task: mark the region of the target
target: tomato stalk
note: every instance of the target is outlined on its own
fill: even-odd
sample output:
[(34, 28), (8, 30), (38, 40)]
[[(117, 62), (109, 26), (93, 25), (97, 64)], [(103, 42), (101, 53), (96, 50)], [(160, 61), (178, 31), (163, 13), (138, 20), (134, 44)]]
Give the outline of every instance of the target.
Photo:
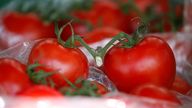
[(142, 22), (133, 35), (134, 36), (131, 36), (127, 34), (122, 32), (112, 38), (103, 48), (99, 47), (99, 48), (95, 50), (87, 45), (83, 40), (81, 37), (77, 36), (75, 36), (75, 40), (81, 43), (89, 52), (93, 57), (95, 59), (97, 66), (102, 66), (103, 62), (103, 61), (105, 54), (110, 47), (114, 45), (115, 42), (119, 41), (121, 45), (121, 47), (130, 48), (131, 48), (141, 41), (143, 39), (143, 35), (148, 32), (147, 26)]
[(33, 82), (33, 83), (37, 84), (50, 85), (53, 89), (55, 86), (54, 82), (49, 78), (49, 77), (55, 74), (55, 72), (46, 72), (42, 70), (38, 70), (36, 73), (35, 69), (40, 66), (42, 66), (38, 63), (36, 63), (29, 65), (27, 68), (27, 73), (29, 76), (29, 77)]
[[(63, 77), (65, 81), (66, 81), (69, 86), (65, 86), (60, 89), (59, 91), (65, 95), (72, 96), (80, 95), (87, 96), (97, 97), (101, 95), (97, 93), (98, 88), (95, 83), (90, 83), (92, 82), (88, 80), (84, 80), (80, 78), (78, 79), (77, 79), (75, 83), (73, 83), (64, 77)], [(36, 68), (42, 65), (39, 64), (37, 63), (34, 64), (30, 65), (27, 68), (27, 72), (30, 78), (33, 82), (33, 83), (37, 84), (41, 84), (45, 85), (50, 86), (53, 88), (55, 87), (55, 83), (50, 79), (50, 76), (54, 75), (56, 73), (52, 72), (46, 72), (42, 70), (35, 71)]]
[(88, 96), (97, 97), (101, 95), (97, 93), (98, 88), (95, 83), (91, 83), (91, 81), (87, 80), (78, 79), (74, 84), (69, 81), (67, 81), (70, 85), (70, 87), (67, 87), (67, 86), (60, 89), (60, 92), (64, 94), (64, 95), (71, 96), (75, 96), (79, 95)]
[[(57, 37), (58, 43), (65, 47), (70, 48), (74, 48), (75, 46), (75, 42), (74, 35), (75, 37), (74, 32), (74, 31), (71, 24), (72, 22), (72, 20), (70, 21), (66, 24), (61, 27), (59, 30), (58, 25), (59, 24), (55, 23), (55, 33)], [(61, 39), (61, 36), (63, 29), (67, 27), (69, 25), (70, 26), (72, 33), (70, 38), (65, 42)]]
[[(96, 49), (96, 50), (92, 48), (79, 36), (74, 34), (73, 27), (72, 29), (71, 21), (70, 21), (59, 29), (57, 24), (56, 23), (55, 32), (57, 36), (58, 41), (61, 45), (65, 47), (74, 48), (75, 46), (75, 41), (77, 41), (88, 50), (88, 52), (92, 55), (96, 62), (96, 65), (100, 67), (103, 63), (103, 61), (105, 54), (110, 47), (116, 42), (119, 41), (121, 45), (121, 47), (131, 48), (132, 47), (138, 43), (143, 39), (143, 33), (144, 35), (147, 31), (147, 28), (145, 24), (142, 22), (133, 35), (134, 36), (131, 36), (127, 34), (122, 32), (115, 36), (102, 48), (100, 47)], [(65, 43), (61, 38), (61, 34), (63, 30), (67, 25), (69, 25), (72, 31), (72, 35)]]

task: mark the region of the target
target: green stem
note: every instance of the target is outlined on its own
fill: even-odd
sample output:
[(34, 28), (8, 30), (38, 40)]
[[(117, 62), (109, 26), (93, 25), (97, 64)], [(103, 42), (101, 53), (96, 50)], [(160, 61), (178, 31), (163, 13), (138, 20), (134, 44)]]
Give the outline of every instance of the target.
[(112, 40), (107, 43), (104, 47), (105, 48), (102, 48), (99, 52), (103, 60), (105, 54), (110, 47), (118, 40), (122, 38), (129, 38), (128, 35), (122, 32), (123, 33), (120, 33), (114, 37), (113, 36)]
[[(74, 39), (74, 32), (71, 24), (72, 22), (72, 20), (70, 21), (64, 25), (59, 29), (58, 25), (59, 24), (55, 23), (55, 33), (57, 37), (58, 43), (65, 47), (74, 48), (74, 42), (75, 44)], [(69, 25), (70, 26), (72, 33), (72, 34), (71, 38), (68, 39), (67, 42), (65, 42), (62, 40), (61, 35), (64, 29), (65, 28)], [(70, 42), (68, 42), (69, 41), (70, 39)]]
[(75, 36), (75, 40), (77, 40), (80, 44), (86, 48), (91, 55), (95, 58), (96, 54), (97, 55), (94, 49), (92, 48), (88, 45), (87, 44), (80, 36)]
[(131, 40), (131, 38), (128, 34), (122, 33), (119, 34), (113, 38), (112, 39), (108, 44), (107, 42), (107, 45), (103, 48), (98, 49), (98, 51), (96, 51), (92, 48), (88, 46), (80, 36), (75, 36), (75, 41), (76, 39), (79, 43), (80, 42), (81, 45), (85, 47), (95, 60), (97, 65), (97, 66), (101, 66), (103, 63), (103, 61), (105, 54), (107, 51), (116, 41), (120, 39), (125, 38), (129, 40)]
[(66, 78), (64, 76), (63, 78), (67, 83), (68, 85), (74, 89), (77, 89), (78, 87)]
[[(51, 80), (52, 79), (49, 79), (49, 77), (57, 73), (55, 72), (46, 72), (43, 70), (39, 70), (35, 71), (36, 68), (40, 66), (42, 66), (42, 65), (38, 63), (36, 63), (29, 65), (27, 68), (27, 73), (29, 77), (33, 82), (34, 83), (39, 84), (50, 85), (56, 85), (54, 84), (50, 84)], [(49, 82), (47, 81), (49, 80)], [(53, 81), (52, 83), (54, 83)], [(53, 87), (55, 86), (51, 86)]]
[(75, 40), (74, 36), (75, 36), (73, 27), (72, 26), (70, 22), (69, 25), (72, 33), (71, 36), (72, 34), (71, 39), (71, 47), (74, 48), (75, 46)]

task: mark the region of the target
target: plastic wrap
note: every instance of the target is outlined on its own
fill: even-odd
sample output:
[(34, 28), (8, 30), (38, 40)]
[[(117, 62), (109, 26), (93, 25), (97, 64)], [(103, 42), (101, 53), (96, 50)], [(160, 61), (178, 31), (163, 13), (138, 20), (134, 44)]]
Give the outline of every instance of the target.
[[(50, 98), (32, 99), (28, 98), (10, 97), (0, 97), (0, 108), (78, 108), (133, 108), (191, 108), (192, 104), (192, 92), (188, 93), (188, 96), (177, 93), (177, 95), (181, 101), (182, 102), (182, 106), (172, 103), (169, 102), (152, 99), (138, 97), (130, 95), (124, 94), (117, 92), (113, 92), (115, 93), (110, 93), (105, 96), (101, 98), (78, 97), (74, 97), (54, 98), (55, 99)], [(192, 79), (191, 54), (191, 42), (192, 42), (190, 38), (186, 40), (186, 39), (182, 38), (185, 34), (179, 33), (175, 34), (171, 33), (172, 34), (152, 34), (157, 36), (161, 36), (166, 39), (169, 44), (173, 50), (176, 58), (177, 64), (177, 73), (181, 75), (191, 83), (192, 83)], [(25, 64), (27, 63), (28, 56), (33, 46), (38, 40), (36, 41), (30, 41), (18, 44), (12, 47), (0, 52), (0, 57), (9, 57), (14, 58), (20, 61)], [(86, 51), (83, 47), (79, 48), (84, 52), (87, 57), (88, 57), (90, 65), (89, 73), (89, 80), (96, 80), (102, 83), (110, 90), (116, 90), (115, 88), (109, 79), (104, 75), (102, 71), (95, 67), (94, 68), (94, 63), (93, 59)], [(91, 45), (93, 48), (97, 48), (99, 46), (104, 46), (109, 39), (107, 39), (100, 42), (95, 43)]]
[(16, 98), (18, 99), (12, 98), (1, 98), (0, 96), (0, 108), (180, 108), (178, 105), (170, 103), (164, 102), (145, 99), (139, 99), (136, 97), (129, 97), (124, 95), (122, 96), (125, 96), (120, 99), (116, 99), (110, 98), (112, 99), (106, 98), (94, 98), (80, 97), (70, 98), (72, 97), (57, 98), (51, 99), (53, 98), (42, 98), (38, 99), (22, 98)]

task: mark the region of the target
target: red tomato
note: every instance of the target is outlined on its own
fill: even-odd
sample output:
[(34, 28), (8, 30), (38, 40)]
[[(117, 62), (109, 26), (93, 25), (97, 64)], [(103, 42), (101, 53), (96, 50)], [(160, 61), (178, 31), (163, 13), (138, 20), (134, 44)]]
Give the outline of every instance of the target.
[(98, 28), (93, 30), (93, 31), (87, 33), (83, 36), (83, 40), (87, 43), (89, 44), (92, 43), (100, 41), (104, 39), (110, 38), (114, 36), (115, 36), (121, 32), (117, 29), (109, 27), (101, 27), (103, 28)]
[[(76, 22), (75, 21), (71, 23), (73, 28), (74, 34), (81, 35), (83, 35), (90, 31), (90, 28), (88, 27), (89, 26), (84, 23)], [(62, 39), (65, 40), (67, 40), (70, 36), (71, 38), (72, 32), (72, 31), (69, 25), (67, 25), (63, 30), (62, 34), (61, 35)], [(70, 21), (59, 21), (59, 23), (58, 21), (59, 25), (63, 25), (69, 22)]]
[(137, 44), (131, 48), (127, 48), (121, 47), (118, 44), (112, 47), (106, 54), (104, 58), (104, 71), (109, 78), (116, 86), (120, 91), (127, 92), (127, 93), (131, 90), (140, 85), (147, 84), (149, 83), (152, 84), (169, 88), (171, 87), (175, 77), (176, 69), (176, 65), (174, 55), (171, 49), (167, 43), (159, 37), (151, 36), (147, 36)]
[(66, 48), (59, 44), (56, 39), (47, 39), (41, 41), (34, 46), (29, 56), (28, 64), (33, 64), (36, 62), (37, 62), (43, 66), (38, 67), (37, 70), (43, 70), (47, 72), (55, 72), (57, 73), (52, 76), (51, 77), (54, 82), (55, 82), (56, 86), (57, 87), (61, 87), (67, 85), (67, 84), (64, 78), (65, 78), (72, 82), (72, 83), (78, 79), (79, 78), (87, 78), (88, 72), (88, 62), (86, 56), (77, 48)]
[(103, 95), (109, 92), (109, 90), (102, 84), (96, 81), (91, 81), (93, 82), (91, 83), (96, 85), (98, 90), (97, 89), (97, 94)]
[(172, 89), (180, 93), (186, 95), (184, 94), (188, 93), (191, 88), (191, 87), (188, 82), (181, 78), (182, 77), (177, 76), (176, 75), (175, 80), (173, 84)]
[(135, 95), (147, 97), (152, 98), (164, 100), (177, 103), (180, 104), (181, 104), (179, 100), (174, 93), (167, 89), (159, 86), (151, 85), (142, 85), (134, 89), (130, 93)]
[(122, 31), (127, 31), (128, 28), (130, 28), (129, 19), (128, 20), (125, 14), (123, 14), (123, 13), (119, 7), (116, 3), (110, 0), (94, 0), (93, 6), (92, 6), (90, 10), (82, 11), (75, 11), (72, 15), (77, 18), (84, 22), (89, 23), (93, 28), (108, 27), (113, 27), (117, 29), (124, 30)]
[[(16, 12), (9, 12), (4, 14), (3, 13), (2, 22), (2, 26), (4, 27), (5, 31), (3, 31), (4, 36), (1, 36), (0, 39), (3, 43), (4, 44), (0, 46), (5, 46), (3, 47), (7, 48), (19, 42), (22, 42), (28, 40), (32, 40), (42, 38), (52, 37), (55, 36), (54, 31), (54, 25), (52, 24), (46, 24), (36, 15), (31, 13), (25, 14), (20, 13)], [(14, 34), (9, 34), (12, 33)]]
[(47, 86), (41, 85), (36, 85), (34, 86), (33, 86), (25, 90), (19, 94), (18, 95), (18, 96), (22, 96), (35, 97), (46, 97), (44, 96), (48, 97), (46, 96), (51, 97), (49, 96), (53, 97), (51, 96), (57, 97), (61, 97), (62, 95), (62, 94), (54, 89)]
[(0, 95), (14, 95), (27, 88), (30, 87), (31, 83), (29, 78), (27, 74), (26, 73), (26, 67), (25, 65), (20, 63), (19, 61), (9, 58), (0, 58)]

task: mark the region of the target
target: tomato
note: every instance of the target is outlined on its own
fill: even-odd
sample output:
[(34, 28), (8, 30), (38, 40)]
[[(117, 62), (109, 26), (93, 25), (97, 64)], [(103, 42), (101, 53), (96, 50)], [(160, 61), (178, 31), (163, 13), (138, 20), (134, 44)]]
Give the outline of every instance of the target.
[(93, 31), (87, 33), (83, 36), (83, 40), (87, 43), (89, 44), (101, 41), (108, 38), (113, 38), (111, 37), (115, 36), (120, 33), (120, 30), (110, 27), (101, 27), (103, 28), (98, 28), (93, 30)]
[(88, 72), (88, 62), (86, 56), (77, 48), (70, 48), (64, 47), (58, 43), (56, 39), (45, 39), (36, 44), (32, 49), (32, 50), (29, 56), (28, 63), (29, 64), (33, 64), (36, 62), (42, 65), (36, 68), (36, 70), (43, 70), (46, 72), (54, 72), (57, 74), (52, 75), (51, 78), (56, 85), (56, 88), (59, 88), (63, 86), (66, 86), (67, 84), (65, 80), (66, 79), (72, 82), (72, 83), (76, 81), (79, 78), (83, 78), (83, 79), (87, 78)]
[(87, 23), (92, 26), (93, 30), (94, 28), (107, 27), (112, 27), (120, 30), (127, 31), (128, 28), (130, 28), (129, 19), (127, 19), (126, 15), (123, 13), (119, 7), (119, 5), (114, 2), (110, 0), (104, 0), (106, 1), (100, 0), (94, 0), (93, 3), (93, 7), (92, 5), (91, 9), (83, 11), (75, 11), (72, 15), (81, 21)]
[(97, 87), (97, 94), (103, 95), (109, 92), (109, 90), (102, 84), (96, 81), (92, 81), (91, 83), (96, 85)]
[(23, 14), (18, 12), (9, 12), (4, 14), (3, 13), (2, 20), (2, 25), (1, 25), (4, 29), (3, 34), (0, 38), (1, 43), (3, 43), (2, 47), (7, 48), (14, 45), (14, 44), (25, 41), (29, 40), (33, 40), (41, 38), (53, 37), (55, 36), (54, 31), (54, 25), (50, 23), (49, 25), (47, 22), (47, 24), (42, 21), (38, 16), (32, 13)]
[(36, 85), (34, 86), (33, 86), (23, 91), (19, 94), (17, 95), (19, 96), (23, 96), (27, 97), (25, 96), (30, 97), (48, 97), (46, 96), (53, 97), (51, 96), (58, 97), (62, 97), (62, 94), (54, 89), (49, 87), (50, 86), (40, 85)]
[(147, 97), (151, 98), (164, 100), (177, 103), (180, 104), (181, 104), (179, 100), (174, 93), (167, 89), (159, 86), (151, 85), (143, 85), (139, 86), (131, 91), (130, 93), (134, 95)]
[(140, 85), (147, 84), (153, 84), (159, 86), (170, 88), (171, 88), (172, 85), (175, 77), (176, 69), (175, 57), (171, 49), (168, 44), (164, 40), (159, 37), (153, 36), (147, 36), (137, 44), (131, 48), (127, 48), (121, 47), (118, 44), (112, 47), (106, 54), (104, 58), (104, 62), (103, 66), (105, 74), (107, 75), (112, 82), (116, 85), (117, 89), (123, 92), (127, 92), (127, 93), (131, 90)]
[(190, 84), (179, 76), (177, 76), (176, 75), (175, 80), (173, 84), (172, 89), (180, 93), (185, 95), (186, 94), (188, 93), (191, 88)]
[[(73, 28), (74, 34), (82, 36), (83, 35), (90, 31), (90, 30), (89, 26), (84, 23), (74, 21), (72, 22), (71, 23), (71, 24)], [(61, 35), (61, 36), (63, 40), (67, 40), (72, 34), (72, 31), (69, 25), (67, 25), (64, 29)], [(58, 23), (59, 25), (63, 25), (69, 22), (70, 21), (64, 21), (66, 20), (62, 21), (59, 21)]]
[(27, 74), (26, 73), (26, 66), (18, 61), (10, 58), (0, 58), (0, 95), (15, 95), (24, 89), (25, 89), (31, 86), (31, 82)]

